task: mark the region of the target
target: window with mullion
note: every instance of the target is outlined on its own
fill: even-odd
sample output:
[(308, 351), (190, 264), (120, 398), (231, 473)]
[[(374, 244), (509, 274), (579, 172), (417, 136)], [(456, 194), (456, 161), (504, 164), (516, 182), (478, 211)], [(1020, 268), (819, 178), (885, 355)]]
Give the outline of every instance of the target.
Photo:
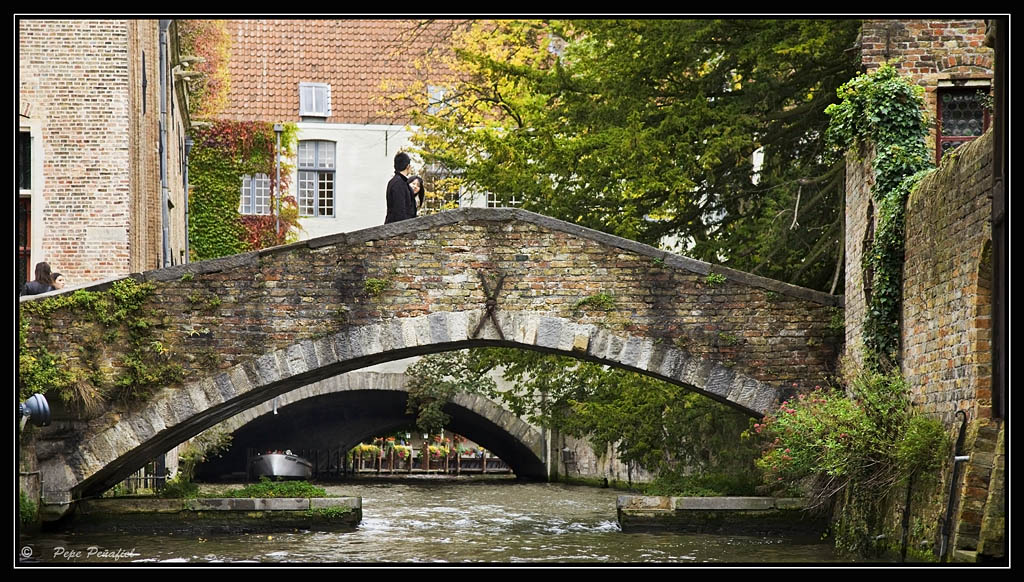
[(487, 208), (514, 208), (519, 206), (523, 203), (515, 194), (509, 195), (506, 199), (499, 198), (497, 194), (489, 192), (486, 195)]
[(270, 214), (270, 180), (268, 174), (257, 174), (254, 176), (244, 175), (242, 179), (242, 184), (240, 196), (239, 213), (245, 215), (266, 215)]
[(330, 114), (330, 85), (322, 83), (307, 83), (303, 82), (299, 84), (300, 100), (300, 116), (323, 117), (328, 117)]
[(964, 88), (940, 88), (937, 95), (938, 99), (937, 115), (939, 131), (937, 153), (937, 161), (941, 161), (943, 154), (982, 135), (988, 127), (990, 119), (989, 113), (984, 104), (984, 91), (979, 87), (966, 87)]
[(335, 142), (307, 140), (299, 142), (298, 151), (298, 196), (299, 216), (304, 217), (333, 217), (335, 213)]

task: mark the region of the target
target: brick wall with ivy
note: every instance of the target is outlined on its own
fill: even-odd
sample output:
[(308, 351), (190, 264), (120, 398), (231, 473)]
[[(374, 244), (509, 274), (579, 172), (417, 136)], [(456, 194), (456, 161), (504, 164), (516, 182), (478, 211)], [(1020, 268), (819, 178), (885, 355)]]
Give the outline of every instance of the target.
[(892, 62), (900, 72), (912, 78), (914, 82), (924, 88), (925, 110), (930, 112), (928, 145), (935, 150), (937, 92), (940, 82), (962, 82), (968, 80), (992, 80), (994, 50), (984, 46), (986, 27), (985, 21), (980, 19), (870, 19), (863, 21), (861, 39), (862, 62), (866, 71), (872, 71), (887, 62)]
[[(969, 420), (964, 450), (972, 458), (959, 477), (949, 560), (972, 561), (983, 551), (996, 556), (1004, 552), (1001, 531), (1005, 500), (1005, 484), (995, 477), (1002, 474), (999, 453), (1004, 438), (1000, 423), (991, 421), (991, 328), (990, 277), (992, 134), (988, 133), (947, 157), (936, 171), (924, 177), (910, 195), (906, 205), (906, 237), (901, 328), (901, 366), (916, 410), (943, 422), (954, 438), (960, 424), (954, 415), (957, 410), (966, 410)], [(845, 357), (862, 362), (862, 323), (866, 307), (862, 261), (869, 225), (878, 221), (877, 212), (868, 211), (873, 181), (869, 155), (859, 162), (850, 155), (848, 163), (845, 313), (847, 323)], [(949, 501), (951, 462), (944, 464), (941, 486), (912, 503), (911, 537), (934, 558), (939, 549), (943, 515)], [(902, 502), (891, 507), (890, 535), (899, 538)]]
[[(295, 124), (285, 124), (281, 139), (281, 186), (276, 185), (276, 136), (271, 123), (218, 121), (194, 131), (194, 144), (189, 160), (191, 192), (189, 202), (190, 212), (189, 231), (191, 260), (204, 260), (283, 244), (297, 239), (298, 209), (294, 196), (281, 196), (278, 206), (277, 193), (289, 191), (287, 181), (292, 167), (289, 162), (294, 151), (296, 128)], [(270, 215), (240, 215), (239, 206), (243, 176), (264, 174), (270, 178)]]

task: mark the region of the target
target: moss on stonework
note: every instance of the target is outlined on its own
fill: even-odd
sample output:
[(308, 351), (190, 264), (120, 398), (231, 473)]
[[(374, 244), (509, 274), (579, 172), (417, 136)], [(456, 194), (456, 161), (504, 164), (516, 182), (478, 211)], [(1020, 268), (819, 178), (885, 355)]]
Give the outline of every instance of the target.
[[(180, 381), (185, 371), (178, 363), (173, 341), (157, 332), (165, 326), (161, 311), (146, 307), (155, 287), (150, 283), (141, 283), (127, 277), (112, 284), (108, 290), (95, 292), (83, 290), (20, 304), (21, 326), (19, 330), (19, 394), (23, 399), (36, 392), (54, 394), (64, 403), (87, 412), (98, 408), (103, 402), (118, 401), (126, 402), (145, 399), (155, 388)], [(44, 344), (30, 345), (28, 339), (30, 329), (38, 328), (47, 335), (53, 334), (54, 322), (61, 319), (62, 314), (73, 314), (81, 326), (74, 330), (78, 347), (77, 357), (54, 356)]]

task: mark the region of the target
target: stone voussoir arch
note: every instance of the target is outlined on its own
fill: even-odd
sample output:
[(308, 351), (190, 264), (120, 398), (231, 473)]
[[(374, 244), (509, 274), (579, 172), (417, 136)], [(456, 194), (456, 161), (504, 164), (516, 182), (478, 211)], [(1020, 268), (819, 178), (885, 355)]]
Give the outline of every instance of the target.
[[(679, 256), (634, 242), (521, 210), (463, 209), (230, 257), (162, 269), (132, 276), (155, 285), (149, 302), (164, 313), (161, 333), (174, 352), (185, 356), (186, 379), (180, 385), (164, 387), (148, 401), (127, 411), (112, 407), (40, 466), (44, 501), (59, 503), (114, 485), (126, 465), (140, 466), (155, 455), (246, 409), (301, 386), (373, 364), (442, 351), (481, 346), (517, 347), (561, 354), (634, 370), (683, 385), (760, 417), (791, 391), (817, 383), (833, 372), (837, 341), (832, 320), (842, 298)], [(70, 309), (54, 313), (50, 328), (31, 326), (26, 335), (28, 345), (44, 345), (74, 361), (74, 343), (47, 335), (47, 329), (74, 335), (81, 322)], [(216, 367), (189, 356), (201, 352), (217, 355)], [(202, 307), (195, 298), (216, 297)]]

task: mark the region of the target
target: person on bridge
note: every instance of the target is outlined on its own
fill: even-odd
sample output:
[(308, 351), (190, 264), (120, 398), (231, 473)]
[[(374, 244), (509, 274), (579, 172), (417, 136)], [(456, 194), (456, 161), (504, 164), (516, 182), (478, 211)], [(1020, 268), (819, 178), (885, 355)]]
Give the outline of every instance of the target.
[(422, 207), (425, 197), (425, 191), (422, 178), (418, 176), (409, 177), (409, 185), (413, 195), (413, 199), (414, 203), (413, 208), (414, 216), (418, 215), (418, 209)]
[(54, 281), (50, 265), (46, 262), (41, 262), (36, 264), (35, 269), (35, 280), (31, 281), (24, 286), (20, 295), (34, 295), (44, 293), (55, 290)]
[(52, 275), (54, 283), (53, 284), (55, 290), (60, 290), (64, 288), (66, 284), (66, 281), (64, 277), (61, 273), (53, 273)]
[(417, 215), (412, 191), (408, 183), (411, 170), (409, 155), (403, 152), (399, 152), (394, 159), (395, 176), (388, 183), (386, 192), (387, 212), (385, 224), (413, 218)]

